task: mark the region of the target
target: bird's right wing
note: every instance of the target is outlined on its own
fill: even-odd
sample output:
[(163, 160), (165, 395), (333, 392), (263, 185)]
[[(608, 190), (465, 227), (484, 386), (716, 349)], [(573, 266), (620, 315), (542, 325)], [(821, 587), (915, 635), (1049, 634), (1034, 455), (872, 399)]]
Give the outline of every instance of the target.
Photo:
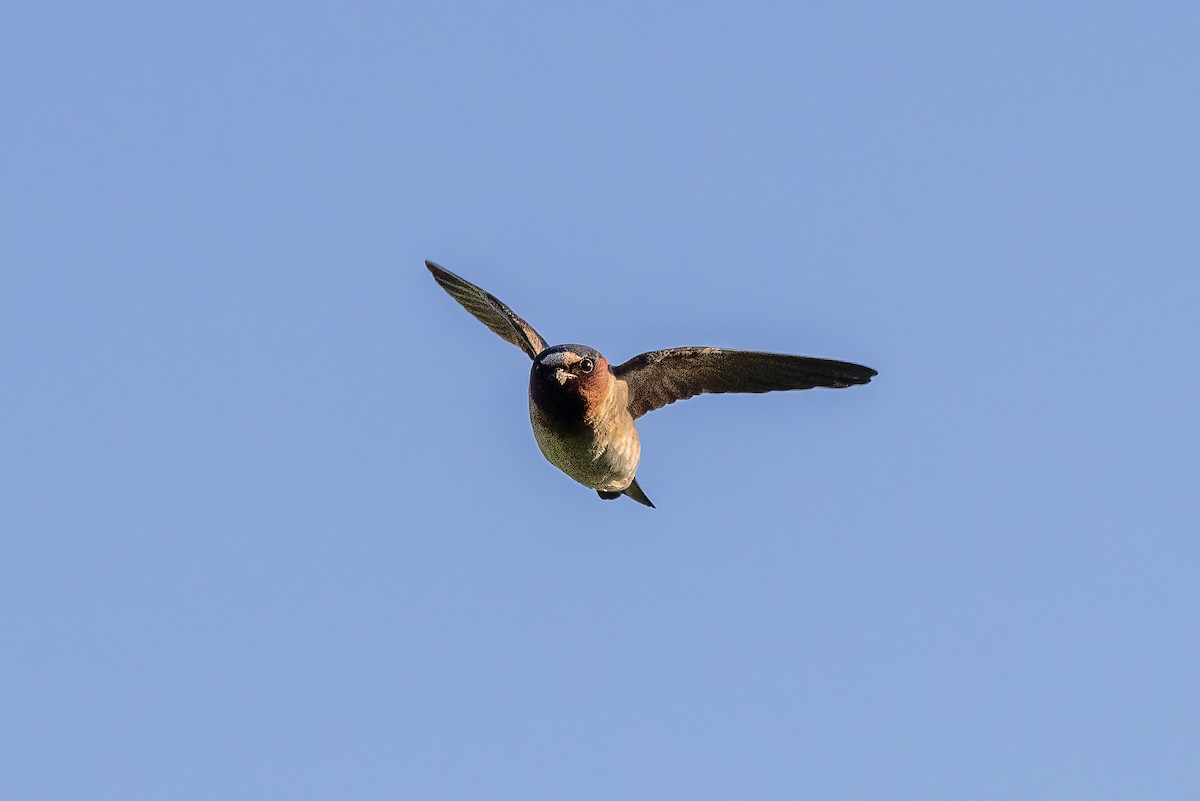
[(533, 359), (548, 345), (537, 331), (502, 302), (491, 294), (434, 263), (427, 260), (425, 264), (439, 285), (475, 317), (503, 339), (519, 347)]
[(630, 412), (635, 419), (668, 404), (704, 393), (755, 393), (823, 387), (840, 388), (869, 382), (877, 373), (871, 368), (851, 363), (810, 357), (703, 347), (681, 347), (641, 354), (613, 369), (615, 376), (628, 383)]

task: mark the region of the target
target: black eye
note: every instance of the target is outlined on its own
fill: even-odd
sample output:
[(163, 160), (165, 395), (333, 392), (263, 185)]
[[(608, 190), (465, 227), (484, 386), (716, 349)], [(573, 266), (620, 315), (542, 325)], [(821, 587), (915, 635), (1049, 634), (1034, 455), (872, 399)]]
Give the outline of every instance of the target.
[(585, 374), (588, 374), (592, 372), (594, 368), (594, 363), (592, 359), (588, 358), (584, 358), (579, 363), (580, 371)]

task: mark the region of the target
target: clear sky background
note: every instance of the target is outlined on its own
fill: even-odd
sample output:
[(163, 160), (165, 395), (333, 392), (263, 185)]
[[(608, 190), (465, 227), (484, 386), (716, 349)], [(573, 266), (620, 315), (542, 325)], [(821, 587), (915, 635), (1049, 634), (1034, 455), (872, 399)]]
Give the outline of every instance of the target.
[[(1196, 3), (15, 3), (0, 10), (0, 527), (0, 797), (7, 799), (1055, 799), (1195, 799), (1200, 796), (1200, 547), (1197, 527), (1200, 259), (1200, 12)], [(868, 388), (699, 399), (645, 417), (640, 482), (659, 509), (600, 500), (541, 459), (525, 411), (528, 359), (468, 316), (430, 280), (427, 257), (497, 293), (553, 342), (586, 342), (618, 362), (647, 349), (691, 344), (776, 350), (860, 361), (881, 371)]]

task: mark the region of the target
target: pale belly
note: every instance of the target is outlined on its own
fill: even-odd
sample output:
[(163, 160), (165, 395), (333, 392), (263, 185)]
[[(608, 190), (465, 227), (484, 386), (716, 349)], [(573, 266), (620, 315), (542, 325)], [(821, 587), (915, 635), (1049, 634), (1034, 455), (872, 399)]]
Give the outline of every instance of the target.
[(634, 479), (640, 455), (640, 442), (636, 430), (631, 421), (619, 427), (602, 427), (596, 432), (586, 430), (580, 433), (561, 433), (539, 420), (537, 413), (531, 413), (531, 422), (537, 443), (545, 458), (579, 483), (597, 490), (614, 491), (625, 490)]

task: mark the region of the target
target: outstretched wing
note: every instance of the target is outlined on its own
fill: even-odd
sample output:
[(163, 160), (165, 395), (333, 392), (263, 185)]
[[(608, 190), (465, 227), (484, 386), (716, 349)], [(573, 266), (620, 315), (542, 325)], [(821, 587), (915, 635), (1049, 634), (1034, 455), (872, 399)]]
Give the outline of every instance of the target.
[(877, 374), (875, 370), (858, 364), (810, 357), (703, 347), (681, 347), (641, 354), (613, 369), (616, 377), (628, 382), (631, 414), (635, 418), (671, 403), (705, 393), (757, 393), (781, 390), (795, 390), (819, 387), (841, 388), (866, 383)]
[(441, 287), (475, 317), (503, 339), (519, 347), (533, 359), (548, 345), (537, 331), (502, 302), (491, 294), (434, 263), (427, 260), (425, 264)]

